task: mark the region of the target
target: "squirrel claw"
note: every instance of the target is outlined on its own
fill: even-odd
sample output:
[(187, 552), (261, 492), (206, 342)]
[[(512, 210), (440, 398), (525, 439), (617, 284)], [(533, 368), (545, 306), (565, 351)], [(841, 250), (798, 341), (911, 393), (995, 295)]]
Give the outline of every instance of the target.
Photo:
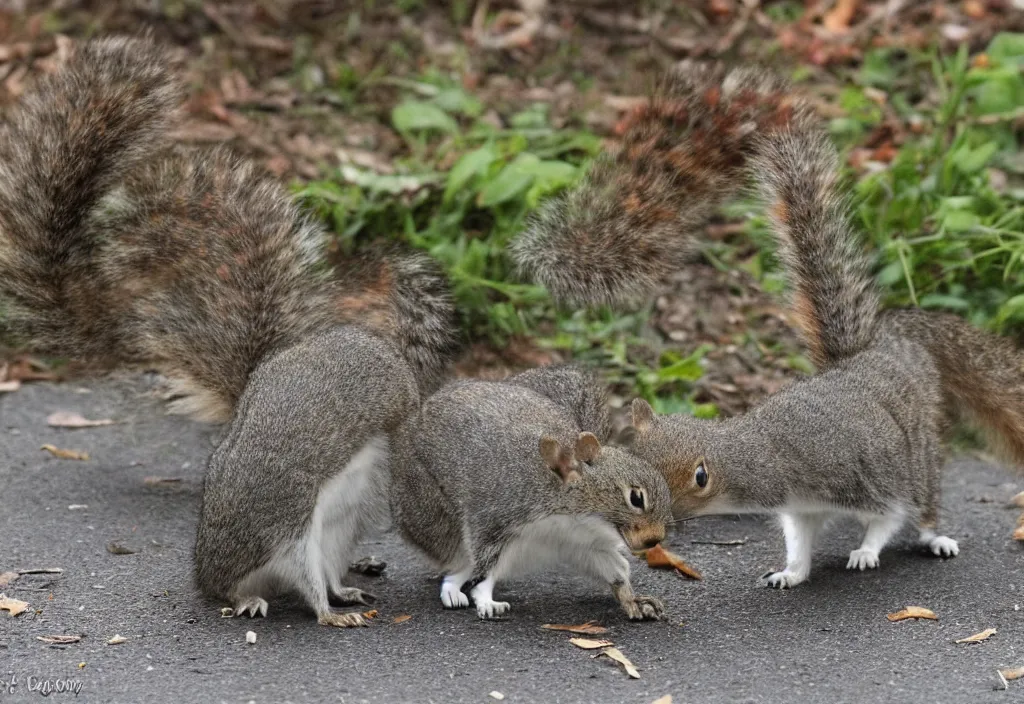
[(664, 620), (667, 618), (663, 602), (653, 597), (645, 596), (637, 596), (632, 601), (624, 603), (623, 607), (626, 612), (629, 619), (634, 620)]
[(236, 603), (233, 610), (233, 615), (237, 617), (247, 614), (251, 618), (258, 616), (266, 617), (268, 607), (268, 602), (260, 597), (249, 597)]
[(368, 627), (368, 623), (361, 613), (356, 612), (348, 613), (342, 613), (331, 611), (318, 615), (318, 624), (342, 628), (355, 627)]
[(346, 606), (361, 605), (372, 606), (378, 598), (373, 594), (354, 587), (348, 587), (330, 591), (329, 600), (332, 606)]
[(492, 619), (505, 615), (510, 610), (510, 605), (508, 602), (486, 601), (481, 601), (476, 604), (476, 607), (479, 618), (487, 620)]
[(763, 577), (766, 581), (766, 586), (778, 589), (789, 589), (803, 582), (807, 578), (796, 574), (787, 570), (771, 573)]

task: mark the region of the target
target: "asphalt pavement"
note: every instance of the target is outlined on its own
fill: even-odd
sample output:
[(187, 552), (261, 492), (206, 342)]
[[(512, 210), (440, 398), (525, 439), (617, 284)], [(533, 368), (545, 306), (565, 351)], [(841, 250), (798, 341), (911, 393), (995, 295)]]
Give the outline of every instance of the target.
[[(758, 576), (783, 564), (782, 534), (770, 519), (727, 517), (690, 521), (667, 542), (705, 575), (700, 583), (634, 563), (635, 590), (665, 599), (671, 619), (660, 623), (628, 623), (606, 589), (577, 576), (549, 573), (500, 585), (495, 595), (512, 603), (511, 614), (503, 621), (481, 622), (472, 611), (445, 611), (438, 598), (438, 574), (391, 532), (369, 541), (361, 552), (388, 561), (386, 572), (377, 579), (353, 574), (350, 583), (376, 593), (378, 614), (370, 628), (342, 630), (321, 626), (295, 599), (273, 601), (267, 619), (221, 618), (219, 605), (202, 602), (191, 584), (190, 561), (202, 472), (219, 431), (166, 413), (139, 376), (80, 383), (30, 384), (0, 398), (0, 572), (60, 568), (60, 573), (28, 573), (0, 588), (8, 597), (30, 603), (16, 618), (0, 610), (0, 701), (38, 701), (49, 685), (49, 701), (133, 702), (482, 702), (652, 702), (670, 694), (673, 702), (1024, 702), (1024, 679), (1002, 686), (997, 669), (1024, 666), (1024, 548), (1010, 539), (1016, 515), (1005, 502), (1024, 486), (1022, 478), (980, 460), (955, 460), (945, 471), (943, 527), (961, 546), (960, 556), (946, 561), (921, 554), (907, 530), (882, 554), (879, 571), (847, 572), (847, 553), (858, 545), (859, 526), (841, 522), (828, 531), (815, 553), (812, 581), (786, 593), (760, 587)], [(633, 680), (616, 663), (570, 645), (569, 634), (540, 629), (544, 623), (576, 624), (596, 620), (641, 674)], [(47, 427), (46, 418), (59, 409), (117, 423), (104, 427), (72, 430)], [(889, 622), (885, 616), (911, 604), (935, 611), (939, 621)], [(88, 452), (88, 461), (59, 459), (40, 449), (43, 444)], [(990, 628), (998, 633), (977, 645), (952, 642)], [(56, 635), (81, 637), (64, 645), (37, 639)], [(107, 644), (117, 634), (126, 641)]]

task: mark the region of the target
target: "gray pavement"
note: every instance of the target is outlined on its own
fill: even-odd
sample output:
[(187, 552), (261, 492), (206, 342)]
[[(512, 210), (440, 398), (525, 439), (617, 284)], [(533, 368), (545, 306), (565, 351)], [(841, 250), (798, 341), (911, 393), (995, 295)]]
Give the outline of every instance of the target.
[[(137, 378), (60, 385), (34, 384), (0, 397), (0, 570), (60, 567), (61, 575), (25, 575), (1, 591), (32, 605), (16, 619), (0, 611), (0, 681), (0, 701), (42, 701), (28, 684), (71, 679), (82, 686), (77, 696), (54, 692), (49, 701), (127, 702), (494, 702), (489, 692), (501, 692), (505, 702), (652, 702), (668, 693), (678, 702), (1024, 702), (1024, 680), (1001, 689), (996, 668), (1024, 666), (1024, 550), (1010, 539), (1015, 515), (1004, 503), (1024, 482), (1000, 468), (968, 460), (951, 463), (945, 477), (945, 531), (960, 541), (961, 555), (949, 562), (921, 555), (906, 532), (883, 555), (880, 571), (852, 574), (843, 568), (860, 532), (855, 525), (838, 524), (817, 548), (812, 582), (787, 593), (760, 588), (756, 576), (779, 565), (784, 551), (779, 530), (761, 518), (714, 518), (690, 522), (668, 542), (706, 575), (699, 583), (636, 565), (636, 590), (665, 599), (672, 618), (666, 623), (629, 623), (603, 588), (578, 577), (550, 574), (506, 583), (497, 593), (512, 604), (511, 616), (503, 622), (480, 622), (472, 611), (444, 611), (437, 597), (438, 580), (427, 563), (388, 532), (363, 549), (390, 564), (382, 578), (352, 576), (352, 583), (377, 593), (380, 616), (369, 629), (337, 630), (321, 626), (293, 600), (273, 602), (267, 620), (226, 619), (196, 596), (190, 581), (190, 557), (203, 468), (217, 430), (168, 415)], [(577, 623), (599, 620), (642, 675), (634, 681), (612, 662), (570, 646), (568, 634), (542, 631), (541, 623)], [(49, 429), (44, 419), (55, 410), (77, 411), (90, 418), (114, 418), (114, 426), (79, 430)], [(885, 615), (911, 604), (932, 608), (941, 620), (889, 624)], [(88, 462), (58, 460), (38, 448), (45, 443), (90, 452)], [(953, 645), (953, 640), (995, 627), (998, 634), (978, 645)], [(82, 635), (78, 643), (53, 647), (36, 638), (56, 634)], [(183, 479), (177, 485), (147, 486), (148, 475)], [(745, 538), (741, 547), (691, 543)], [(110, 542), (139, 551), (134, 554), (111, 554)], [(250, 628), (259, 636), (254, 646), (244, 640)], [(121, 645), (106, 644), (117, 633), (128, 639)]]

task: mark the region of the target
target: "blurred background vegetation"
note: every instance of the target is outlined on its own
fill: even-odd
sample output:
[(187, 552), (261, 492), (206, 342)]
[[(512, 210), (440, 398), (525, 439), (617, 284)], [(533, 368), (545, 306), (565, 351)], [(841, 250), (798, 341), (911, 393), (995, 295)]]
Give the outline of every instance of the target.
[(460, 372), (496, 376), (517, 368), (573, 357), (601, 366), (621, 398), (642, 394), (661, 411), (687, 411), (706, 416), (739, 412), (797, 375), (813, 371), (787, 322), (783, 282), (757, 204), (743, 201), (730, 204), (703, 234), (700, 257), (669, 280), (655, 303), (634, 313), (556, 310), (544, 290), (514, 277), (504, 250), (540, 201), (574, 182), (615, 133), (615, 126), (673, 63), (686, 58), (767, 64), (791, 78), (818, 106), (844, 156), (855, 219), (873, 253), (888, 304), (952, 310), (985, 328), (1024, 340), (1024, 157), (1019, 150), (1024, 118), (1024, 4), (1019, 0), (908, 1), (888, 0), (649, 0), (397, 1), (256, 0), (241, 3), (188, 0), (49, 1), (0, 8), (0, 111), (40, 73), (53, 70), (71, 39), (147, 28), (179, 49), (192, 85), (188, 124), (179, 137), (185, 142), (232, 142), (292, 184), (297, 198), (330, 225), (333, 256), (341, 257), (377, 238), (397, 238), (433, 254), (450, 274), (471, 345)]

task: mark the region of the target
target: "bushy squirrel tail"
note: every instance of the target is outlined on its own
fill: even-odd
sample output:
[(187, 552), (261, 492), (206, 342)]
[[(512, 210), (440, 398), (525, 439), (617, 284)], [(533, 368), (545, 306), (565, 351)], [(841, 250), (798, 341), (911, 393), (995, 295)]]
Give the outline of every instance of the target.
[(840, 175), (837, 153), (827, 135), (811, 122), (796, 122), (758, 136), (750, 170), (754, 181), (766, 204), (772, 232), (779, 246), (779, 253), (792, 287), (792, 310), (814, 362), (821, 367), (858, 353), (870, 344), (874, 336), (880, 301), (869, 258), (849, 222), (846, 199), (838, 183)]
[(175, 122), (184, 89), (171, 70), (168, 55), (146, 39), (112, 38), (81, 44), (58, 72), (42, 80), (9, 112), (0, 128), (0, 290), (10, 327), (37, 347), (50, 353), (117, 361), (132, 354), (121, 327), (122, 312), (131, 301), (112, 292), (98, 272), (106, 237), (92, 223), (93, 210), (124, 176), (165, 145), (167, 132)]
[(438, 383), (458, 346), (455, 314), (444, 276), (426, 255), (391, 253), (350, 263), (339, 273), (325, 263), (326, 232), (300, 210), (288, 192), (249, 161), (224, 150), (168, 150), (163, 138), (183, 95), (167, 68), (167, 56), (148, 41), (118, 39), (85, 43), (70, 62), (24, 100), (0, 135), (0, 291), (13, 301), (16, 325), (42, 346), (68, 355), (152, 362), (170, 378), (173, 411), (212, 421), (229, 420), (252, 372), (262, 360), (310, 335), (338, 324), (361, 324), (394, 341), (426, 389)]
[(695, 238), (718, 205), (734, 194), (746, 181), (746, 169), (757, 134), (809, 119), (810, 110), (793, 96), (786, 83), (766, 71), (738, 69), (725, 73), (713, 66), (685, 64), (670, 72), (647, 105), (637, 110), (624, 124), (621, 148), (614, 154), (600, 155), (581, 184), (544, 205), (509, 249), (522, 274), (544, 284), (558, 302), (574, 305), (631, 305), (648, 299), (661, 279), (679, 268), (694, 249)]
[(914, 340), (926, 348), (937, 365), (950, 410), (984, 431), (993, 448), (1005, 459), (1024, 470), (1024, 352), (1008, 339), (979, 329), (957, 315), (914, 309), (885, 311), (884, 320), (897, 334)]

